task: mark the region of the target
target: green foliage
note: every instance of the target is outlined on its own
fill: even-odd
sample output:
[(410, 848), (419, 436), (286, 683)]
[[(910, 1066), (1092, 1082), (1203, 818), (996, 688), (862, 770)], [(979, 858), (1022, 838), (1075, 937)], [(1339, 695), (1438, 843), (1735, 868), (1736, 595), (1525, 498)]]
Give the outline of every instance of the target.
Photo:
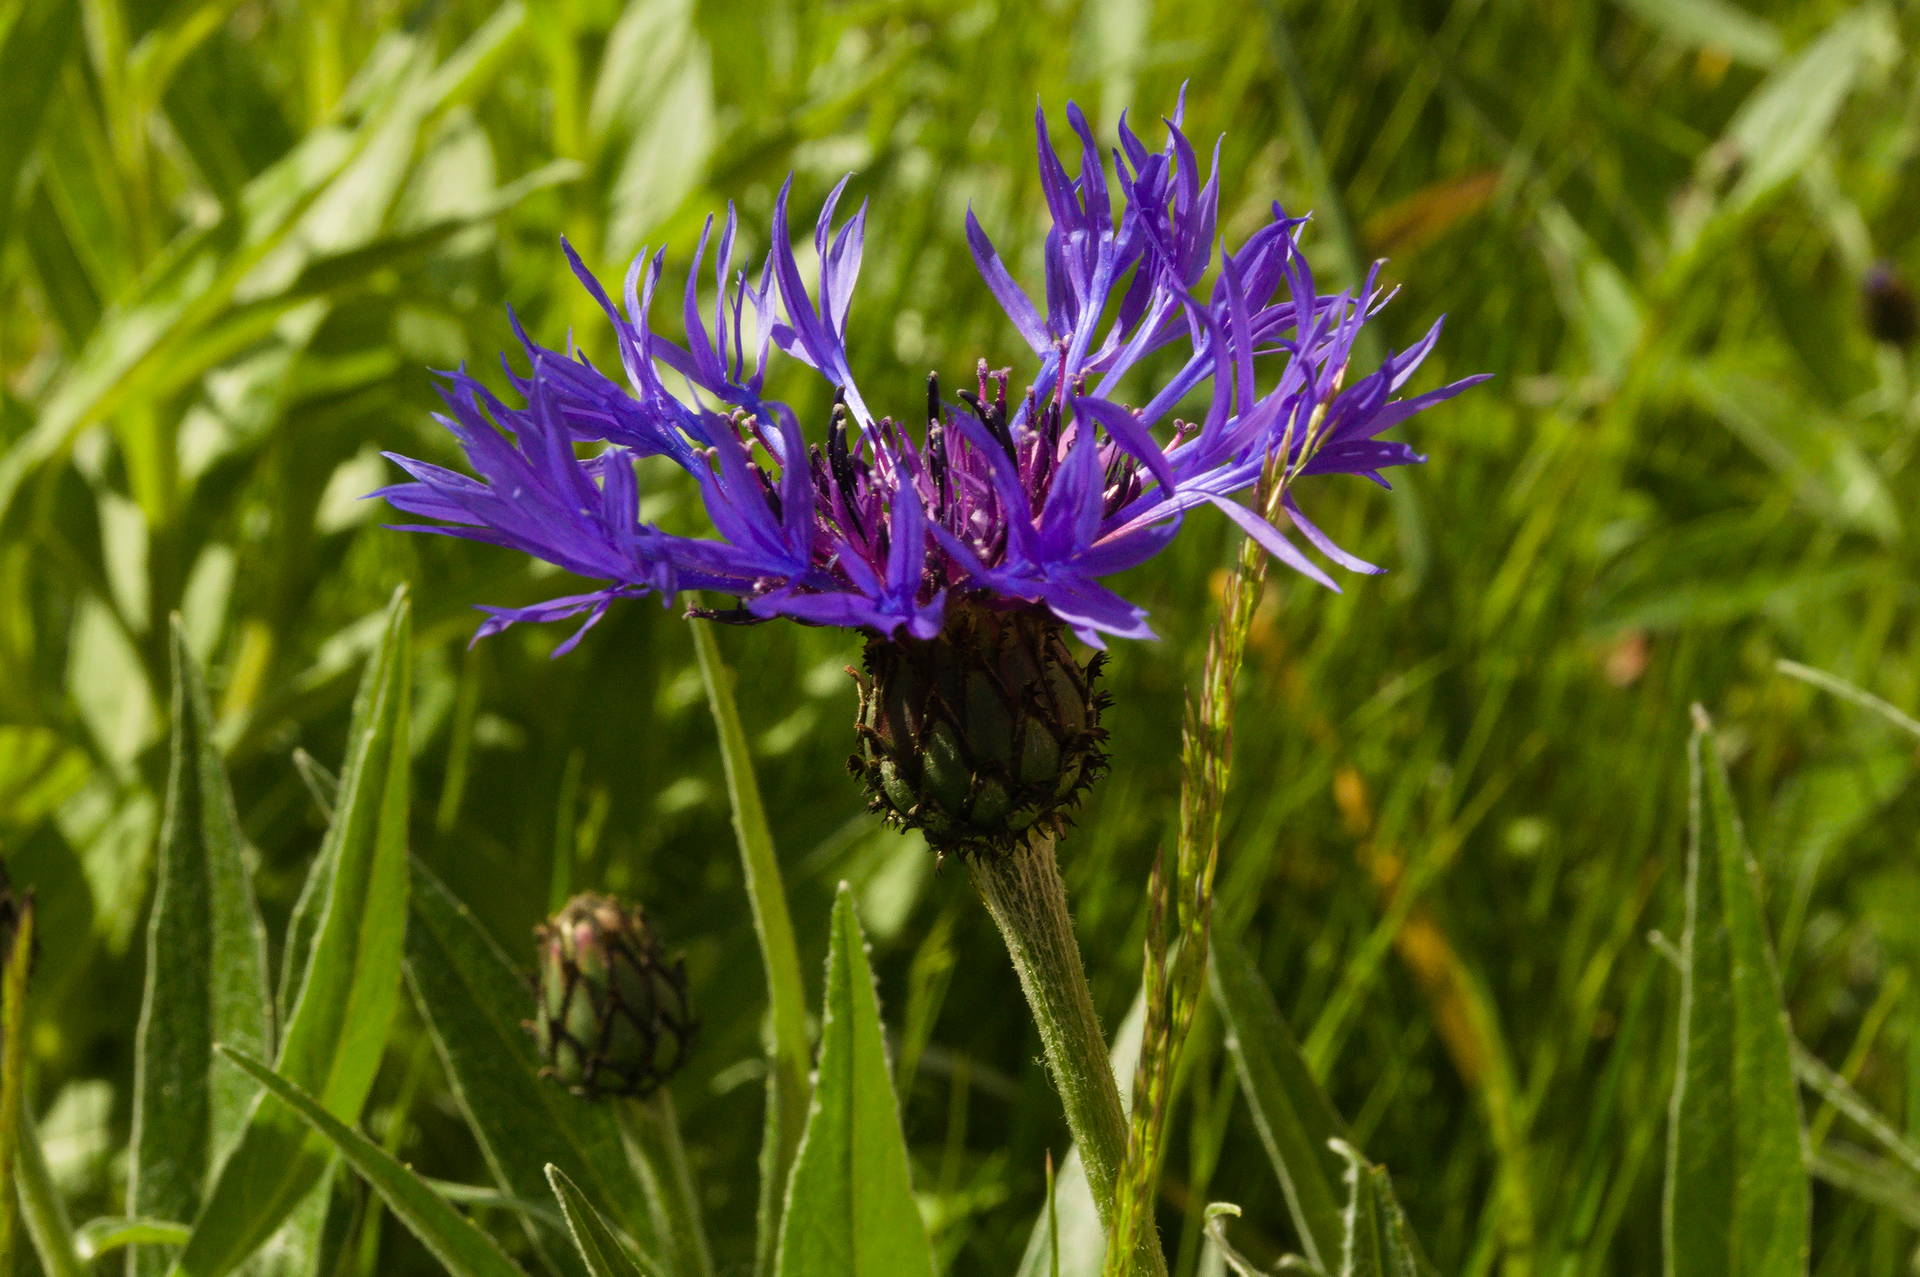
[[(37, 1139), (23, 1107), (27, 976), (31, 961), (34, 927), (33, 909), (18, 909), (0, 960), (0, 1183), (11, 1185), (26, 1161), (38, 1153)], [(14, 1269), (18, 1250), (19, 1226), (15, 1194), (10, 1191), (0, 1197), (0, 1273)]]
[(907, 1156), (880, 1019), (879, 1003), (850, 889), (843, 884), (835, 900), (822, 1021), (818, 1079), (806, 1128), (787, 1189), (776, 1267), (781, 1277), (903, 1277), (935, 1271), (925, 1229), (912, 1196)]
[(1348, 1200), (1345, 1217), (1346, 1227), (1338, 1277), (1426, 1277), (1432, 1271), (1419, 1259), (1417, 1246), (1410, 1233), (1405, 1216), (1395, 1200), (1383, 1168), (1371, 1165), (1350, 1145), (1336, 1141), (1334, 1150), (1347, 1161)]
[(656, 1265), (637, 1262), (599, 1211), (572, 1180), (556, 1166), (548, 1165), (546, 1174), (564, 1213), (571, 1235), (591, 1277), (651, 1277), (659, 1271)]
[(1757, 876), (1729, 791), (1715, 734), (1703, 711), (1697, 710), (1690, 765), (1693, 798), (1688, 851), (1685, 927), (1680, 943), (1681, 979), (1679, 1050), (1669, 1127), (1665, 1216), (1667, 1273), (1672, 1277), (1713, 1277), (1718, 1274), (1793, 1277), (1806, 1271), (1810, 1241), (1810, 1196), (1800, 1110), (1779, 980), (1765, 932)]
[[(411, 670), (409, 605), (403, 592), (395, 594), (379, 649), (364, 678), (350, 732), (351, 745), (334, 819), (315, 863), (326, 875), (310, 951), (288, 957), (302, 971), (278, 1047), (277, 1073), (289, 1086), (311, 1091), (321, 1108), (337, 1118), (357, 1116), (372, 1083), (395, 1009), (406, 915)], [(266, 1100), (256, 1105), (237, 1146), (221, 1165), (174, 1270), (181, 1277), (217, 1277), (236, 1266), (278, 1228), (327, 1168), (328, 1152), (307, 1130), (305, 1117)]]
[[(193, 1219), (215, 1168), (244, 1131), (258, 1089), (215, 1060), (215, 1043), (254, 1053), (270, 1052), (274, 1044), (266, 933), (258, 915), (239, 822), (217, 747), (205, 689), (177, 618), (173, 630), (173, 727), (167, 806), (157, 852), (158, 877), (148, 933), (146, 986), (136, 1048), (128, 1206), (139, 1217), (161, 1220)], [(131, 1269), (135, 1274), (165, 1272), (166, 1256), (148, 1247), (136, 1253)]]
[(408, 1168), (331, 1114), (320, 1100), (245, 1053), (223, 1048), (224, 1054), (277, 1097), (337, 1150), (346, 1163), (372, 1186), (398, 1218), (416, 1235), (452, 1277), (525, 1277), (488, 1233), (473, 1224)]
[[(562, 1101), (510, 1073), (530, 931), (559, 885), (630, 893), (684, 946), (703, 1031), (674, 1097), (720, 1271), (771, 1270), (774, 1231), (750, 1228), (763, 1187), (775, 1205), (808, 1107), (805, 969), (827, 953), (837, 883), (851, 881), (891, 1011), (907, 1162), (941, 1271), (1048, 1273), (1046, 1154), (1059, 1161), (1060, 1270), (1092, 1209), (998, 943), (963, 877), (859, 811), (845, 636), (792, 625), (718, 631), (737, 728), (717, 739), (682, 624), (647, 604), (615, 609), (566, 660), (531, 626), (468, 648), (477, 603), (521, 604), (575, 587), (503, 550), (384, 531), (382, 447), (453, 463), (427, 371), (514, 348), (506, 301), (536, 337), (613, 365), (603, 321), (556, 255), (559, 233), (615, 279), (643, 241), (684, 265), (704, 214), (736, 199), (749, 255), (789, 168), (801, 210), (850, 168), (872, 221), (849, 333), (869, 399), (913, 406), (924, 377), (1026, 358), (968, 263), (960, 220), (970, 202), (1021, 279), (1038, 280), (1043, 214), (1030, 156), (1032, 107), (1078, 99), (1107, 138), (1122, 107), (1144, 129), (1187, 83), (1191, 135), (1222, 145), (1222, 224), (1244, 229), (1276, 198), (1317, 215), (1305, 243), (1325, 287), (1379, 255), (1402, 292), (1377, 321), (1383, 346), (1405, 346), (1444, 310), (1448, 331), (1413, 389), (1479, 370), (1496, 379), (1408, 433), (1432, 461), (1385, 492), (1300, 486), (1307, 512), (1386, 577), (1344, 576), (1339, 597), (1275, 574), (1253, 608), (1212, 923), (1247, 955), (1240, 974), (1300, 1036), (1295, 1068), (1379, 1162), (1437, 1269), (1459, 1275), (1656, 1273), (1681, 991), (1656, 935), (1684, 933), (1685, 706), (1713, 706), (1730, 805), (1744, 811), (1806, 1092), (1811, 1277), (1904, 1272), (1918, 1238), (1920, 883), (1914, 871), (1920, 594), (1913, 589), (1920, 444), (1914, 354), (1874, 343), (1859, 318), (1859, 283), (1876, 260), (1920, 278), (1920, 9), (1878, 0), (1584, 0), (1558, 5), (1123, 3), (1103, 5), (320, 0), (296, 4), (22, 0), (0, 22), (0, 855), (38, 894), (40, 947), (23, 1047), (27, 1272), (80, 1272), (97, 1243), (175, 1261), (178, 1236), (110, 1226), (167, 1176), (207, 1193), (202, 1153), (162, 1167), (155, 1126), (156, 1035), (136, 1046), (149, 980), (188, 1004), (255, 969), (149, 963), (148, 943), (183, 921), (179, 856), (209, 851), (206, 818), (167, 808), (175, 738), (223, 766), (238, 812), (231, 834), (268, 929), (276, 1025), (327, 1055), (323, 1018), (352, 1042), (354, 1078), (284, 1059), (276, 1070), (440, 1186), (527, 1271), (580, 1272), (561, 1230), (525, 1207), (550, 1159), (621, 1234), (643, 1235), (647, 1211), (598, 1141), (527, 1119)], [(1062, 857), (1099, 1012), (1111, 1030), (1139, 992), (1149, 864), (1178, 828), (1174, 739), (1234, 542), (1202, 511), (1167, 557), (1125, 583), (1165, 638), (1114, 652), (1113, 775), (1090, 795)], [(414, 790), (404, 845), (455, 897), (386, 898), (348, 975), (370, 1015), (294, 1005), (360, 938), (341, 936), (325, 777), (360, 748), (351, 702), (396, 583), (415, 591), (404, 746)], [(1238, 1202), (1231, 1240), (1256, 1272), (1309, 1245), (1216, 1007), (1204, 1001), (1168, 1092), (1158, 1224), (1175, 1274), (1211, 1273), (1206, 1202)], [(328, 1172), (248, 1265), (336, 1277), (431, 1277), (444, 1269), (355, 1174)], [(298, 1165), (337, 1157), (271, 1096), (255, 1111)], [(174, 615), (211, 692), (204, 721), (174, 707)], [(286, 1210), (219, 1213), (198, 1244), (231, 1258)], [(691, 491), (647, 477), (647, 518), (681, 531), (699, 516)], [(773, 375), (815, 429), (829, 398), (791, 368)], [(221, 905), (202, 940), (234, 941), (231, 858)], [(1344, 1163), (1301, 1143), (1345, 1210)], [(160, 1054), (205, 1072), (199, 1029)], [(399, 1002), (399, 918), (414, 998)]]
[(1210, 957), (1211, 986), (1225, 1023), (1226, 1041), (1255, 1125), (1283, 1189), (1306, 1262), (1317, 1269), (1331, 1272), (1343, 1250), (1347, 1229), (1338, 1184), (1347, 1164), (1335, 1147), (1348, 1139), (1348, 1130), (1311, 1075), (1305, 1059), (1250, 959), (1232, 942), (1220, 942)]

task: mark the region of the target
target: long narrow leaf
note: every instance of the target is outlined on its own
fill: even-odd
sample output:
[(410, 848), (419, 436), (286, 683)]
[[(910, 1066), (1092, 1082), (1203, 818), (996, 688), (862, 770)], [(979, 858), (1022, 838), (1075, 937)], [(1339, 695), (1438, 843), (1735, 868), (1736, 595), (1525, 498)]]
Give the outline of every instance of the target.
[(765, 1272), (772, 1260), (772, 1245), (780, 1230), (781, 1196), (801, 1138), (809, 1090), (804, 988), (794, 931), (750, 752), (732, 692), (732, 674), (721, 658), (710, 627), (697, 621), (690, 628), (719, 741), (748, 896), (767, 980), (772, 1038), (767, 1117), (762, 1150), (757, 1271)]
[(1332, 1150), (1347, 1162), (1348, 1201), (1345, 1213), (1344, 1251), (1339, 1271), (1340, 1277), (1422, 1277), (1426, 1270), (1416, 1251), (1404, 1216), (1393, 1195), (1384, 1169), (1370, 1164), (1353, 1146), (1340, 1139), (1332, 1142)]
[(1250, 957), (1226, 936), (1216, 936), (1210, 958), (1211, 987), (1226, 1026), (1226, 1040), (1259, 1134), (1277, 1174), (1306, 1259), (1319, 1270), (1332, 1272), (1343, 1252), (1345, 1195), (1338, 1186), (1349, 1168), (1331, 1145), (1347, 1138), (1347, 1128), (1313, 1078), (1300, 1049)]
[(1920, 722), (1890, 703), (1851, 683), (1826, 672), (1790, 660), (1782, 659), (1775, 662), (1779, 671), (1830, 693), (1873, 713), (1900, 730), (1920, 738)]
[(1802, 1277), (1808, 1265), (1810, 1194), (1788, 1023), (1765, 930), (1756, 866), (1747, 850), (1710, 722), (1697, 707), (1690, 753), (1691, 802), (1678, 1054), (1670, 1115), (1664, 1220), (1668, 1277)]
[[(45, 1153), (33, 1120), (24, 1109), (18, 1113), (14, 1131), (16, 1161), (10, 1181), (0, 1185), (10, 1193), (15, 1184), (23, 1224), (43, 1271), (50, 1277), (81, 1277), (86, 1271), (72, 1224), (46, 1161)], [(8, 1239), (0, 1257), (18, 1255), (17, 1240)]]
[(394, 1157), (327, 1111), (319, 1100), (252, 1057), (223, 1047), (221, 1052), (269, 1090), (339, 1152), (342, 1158), (379, 1194), (387, 1206), (425, 1246), (452, 1277), (526, 1277), (489, 1235), (475, 1225)]
[[(265, 930), (258, 915), (228, 780), (214, 739), (212, 713), (178, 616), (171, 629), (174, 682), (172, 763), (158, 857), (158, 884), (148, 932), (145, 996), (136, 1040), (132, 1156), (127, 1206), (136, 1217), (190, 1220), (198, 1209), (214, 1167), (244, 1128), (257, 1088), (214, 1061), (217, 1041), (258, 1054), (272, 1049), (272, 1027)], [(129, 1271), (136, 1274), (165, 1272), (167, 1255), (145, 1246), (134, 1249)]]
[(592, 1277), (656, 1277), (661, 1270), (651, 1261), (637, 1261), (622, 1243), (618, 1235), (577, 1185), (556, 1166), (550, 1165), (545, 1168), (545, 1174), (558, 1201), (577, 1249)]
[(796, 1157), (783, 1215), (777, 1270), (781, 1277), (930, 1277), (934, 1270), (930, 1244), (912, 1195), (906, 1146), (883, 1038), (878, 1001), (849, 887), (843, 883), (835, 901), (825, 997), (818, 1083), (803, 1142)]
[[(320, 856), (332, 866), (309, 960), (280, 1045), (277, 1073), (315, 1095), (328, 1112), (347, 1121), (358, 1115), (378, 1067), (397, 1001), (408, 892), (406, 841), (409, 791), (410, 611), (403, 591), (389, 609), (384, 640), (366, 675), (356, 707), (338, 808)], [(221, 1277), (257, 1248), (291, 1212), (325, 1168), (331, 1153), (286, 1106), (263, 1099), (233, 1155), (224, 1163), (174, 1271), (184, 1277)]]
[(190, 1228), (185, 1224), (146, 1218), (103, 1217), (90, 1220), (75, 1230), (76, 1247), (82, 1259), (91, 1260), (117, 1249), (143, 1244), (177, 1246), (184, 1244), (190, 1235)]
[(33, 149), (57, 77), (70, 48), (76, 46), (82, 7), (71, 0), (27, 0), (4, 27), (4, 40), (0, 42), (0, 64), (11, 68), (0, 88), (0, 116), (8, 120), (8, 127), (0, 132), (0, 243), (6, 243), (23, 170)]

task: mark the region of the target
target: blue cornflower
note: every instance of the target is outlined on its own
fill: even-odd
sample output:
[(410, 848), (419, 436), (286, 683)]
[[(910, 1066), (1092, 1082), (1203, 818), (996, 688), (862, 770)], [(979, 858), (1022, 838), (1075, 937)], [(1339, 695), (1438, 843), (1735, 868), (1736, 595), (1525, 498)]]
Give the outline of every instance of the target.
[[(604, 585), (523, 608), (490, 608), (480, 636), (519, 622), (586, 616), (564, 652), (621, 596), (704, 590), (737, 597), (743, 617), (853, 627), (878, 640), (940, 636), (955, 608), (1052, 616), (1096, 648), (1105, 636), (1150, 637), (1143, 610), (1104, 585), (1104, 578), (1148, 560), (1172, 542), (1188, 509), (1215, 506), (1288, 566), (1334, 589), (1332, 578), (1283, 530), (1237, 500), (1277, 460), (1294, 476), (1349, 472), (1386, 484), (1382, 470), (1424, 459), (1385, 432), (1482, 378), (1398, 398), (1441, 328), (1354, 379), (1348, 365), (1360, 327), (1388, 300), (1373, 271), (1358, 291), (1321, 295), (1297, 243), (1304, 221), (1272, 206), (1271, 219), (1230, 252), (1218, 244), (1218, 145), (1206, 178), (1174, 112), (1162, 150), (1150, 150), (1122, 120), (1110, 170), (1081, 111), (1069, 104), (1067, 118), (1081, 145), (1080, 177), (1069, 176), (1036, 113), (1041, 184), (1053, 224), (1046, 238), (1043, 308), (1014, 280), (970, 210), (965, 229), (977, 268), (1033, 357), (1024, 389), (981, 360), (971, 386), (949, 401), (931, 378), (920, 421), (874, 415), (855, 382), (844, 337), (866, 229), (866, 205), (836, 226), (845, 179), (830, 193), (813, 229), (818, 274), (811, 291), (790, 244), (790, 178), (775, 203), (769, 249), (757, 272), (733, 269), (736, 220), (731, 206), (715, 246), (709, 217), (682, 295), (684, 341), (660, 336), (649, 319), (665, 263), (660, 252), (634, 258), (618, 306), (568, 245), (572, 270), (606, 312), (619, 345), (621, 376), (536, 343), (514, 322), (530, 370), (505, 372), (522, 406), (505, 403), (463, 369), (448, 376), (442, 422), (459, 440), (478, 478), (388, 453), (413, 478), (375, 494), (427, 522), (410, 528), (510, 546)], [(640, 519), (636, 459), (665, 456), (697, 483), (715, 536), (676, 536)], [(838, 393), (824, 446), (809, 445), (793, 408), (762, 393), (772, 348), (813, 367)], [(1379, 571), (1336, 546), (1295, 504), (1290, 484), (1281, 505), (1293, 529), (1325, 559), (1355, 572)], [(1145, 358), (1168, 348), (1185, 357), (1168, 377), (1128, 384)], [(715, 247), (711, 310), (701, 304), (702, 263)], [(1205, 403), (1196, 422), (1172, 418), (1184, 403)]]

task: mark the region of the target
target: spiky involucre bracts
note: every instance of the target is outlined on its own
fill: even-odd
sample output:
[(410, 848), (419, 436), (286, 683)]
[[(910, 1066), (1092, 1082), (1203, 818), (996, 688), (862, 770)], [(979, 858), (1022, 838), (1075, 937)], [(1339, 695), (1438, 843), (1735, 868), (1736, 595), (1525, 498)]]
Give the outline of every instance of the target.
[(858, 752), (848, 762), (867, 787), (871, 806), (897, 825), (921, 830), (940, 853), (999, 854), (1032, 835), (1060, 832), (1082, 793), (1106, 770), (1100, 715), (1107, 697), (1095, 689), (1103, 653), (1081, 663), (1069, 649), (1062, 626), (1045, 612), (950, 606), (943, 631), (935, 638), (868, 642), (859, 674)]
[(544, 1062), (543, 1073), (583, 1096), (647, 1096), (682, 1066), (698, 1026), (688, 1008), (683, 960), (668, 961), (653, 938), (642, 909), (607, 896), (588, 893), (576, 896), (556, 915), (536, 930), (539, 952), (536, 1017), (530, 1025)]

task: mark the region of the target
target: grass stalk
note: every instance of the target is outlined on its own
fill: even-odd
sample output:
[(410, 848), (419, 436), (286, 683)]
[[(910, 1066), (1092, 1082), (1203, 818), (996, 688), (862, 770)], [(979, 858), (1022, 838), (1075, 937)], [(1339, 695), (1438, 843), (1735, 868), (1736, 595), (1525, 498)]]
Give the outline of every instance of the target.
[[(1250, 539), (1242, 542), (1234, 569), (1227, 576), (1219, 616), (1210, 634), (1198, 693), (1189, 700), (1182, 738), (1182, 785), (1177, 843), (1171, 872), (1162, 856), (1156, 856), (1151, 877), (1143, 978), (1147, 1017), (1136, 1071), (1123, 1177), (1116, 1194), (1115, 1237), (1151, 1236), (1154, 1204), (1164, 1154), (1163, 1141), (1175, 1069), (1202, 992), (1210, 934), (1222, 810), (1232, 767), (1232, 728), (1236, 683), (1267, 569), (1268, 555)], [(1287, 451), (1281, 450), (1270, 463), (1258, 491), (1257, 504), (1269, 521), (1277, 521), (1288, 478)], [(1114, 1247), (1105, 1272), (1119, 1277)], [(1311, 450), (1318, 421), (1311, 426), (1306, 451)]]

